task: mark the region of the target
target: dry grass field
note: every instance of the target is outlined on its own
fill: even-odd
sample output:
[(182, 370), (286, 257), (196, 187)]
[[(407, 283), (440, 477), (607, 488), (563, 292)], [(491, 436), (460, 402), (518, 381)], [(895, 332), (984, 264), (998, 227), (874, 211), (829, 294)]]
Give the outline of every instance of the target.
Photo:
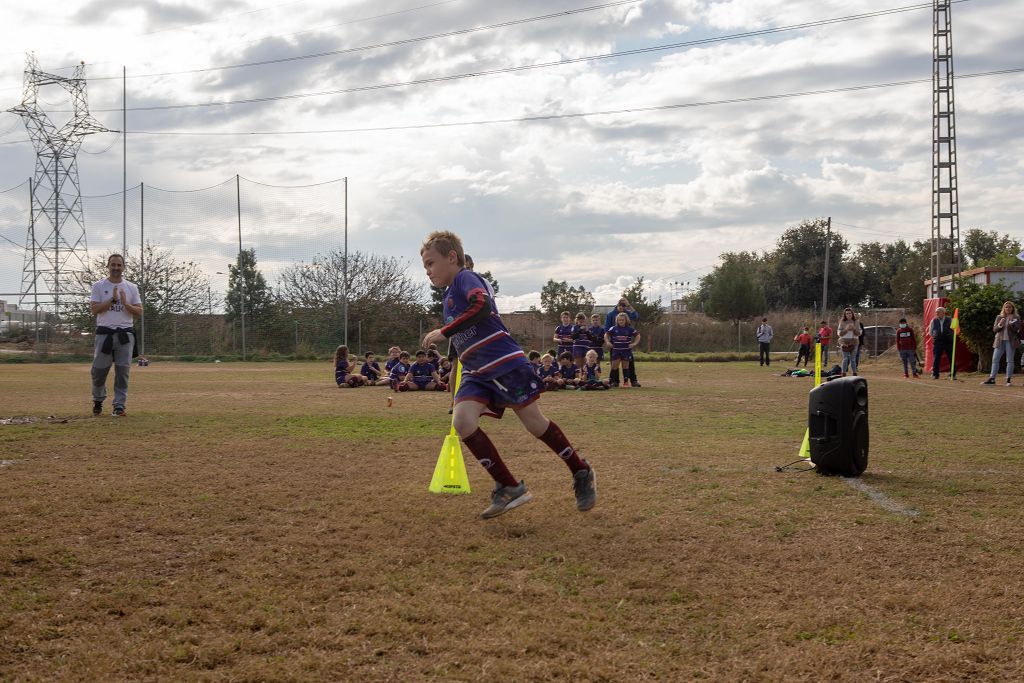
[(680, 681), (954, 681), (1024, 680), (1023, 441), (1015, 421), (1024, 405), (1024, 388), (904, 379), (893, 365), (866, 364), (870, 391), (871, 461), (860, 490), (843, 479), (773, 469), (794, 459), (804, 430), (809, 379), (783, 378), (752, 363), (649, 363), (639, 366), (644, 388), (545, 395), (540, 402), (598, 470), (599, 502), (591, 513), (575, 512), (568, 469), (511, 417), (484, 425), (536, 500), (493, 521), (478, 520), (492, 484), (467, 451), (471, 496), (436, 496), (426, 491), (448, 422), (446, 394), (400, 395), (386, 408), (387, 389), (337, 390), (328, 363), (163, 364), (133, 369), (128, 419), (91, 417), (87, 365), (0, 365), (0, 418), (32, 417), (32, 423), (0, 425), (0, 680), (463, 681)]

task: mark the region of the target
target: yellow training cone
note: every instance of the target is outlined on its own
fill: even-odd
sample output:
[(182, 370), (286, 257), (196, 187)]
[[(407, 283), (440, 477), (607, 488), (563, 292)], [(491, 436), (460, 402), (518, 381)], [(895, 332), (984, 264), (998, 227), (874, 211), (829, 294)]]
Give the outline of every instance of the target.
[(429, 488), (431, 493), (450, 493), (455, 494), (471, 492), (465, 465), (458, 435), (450, 434), (445, 438)]
[[(433, 493), (450, 493), (454, 494), (471, 492), (459, 438), (456, 434), (453, 415), (452, 424), (449, 434), (445, 437), (428, 490)], [(453, 397), (457, 393), (461, 379), (461, 365), (456, 360), (455, 375), (455, 381), (452, 387)]]
[(799, 457), (803, 459), (810, 459), (811, 456), (809, 446), (809, 428), (805, 433), (800, 449), (799, 453)]

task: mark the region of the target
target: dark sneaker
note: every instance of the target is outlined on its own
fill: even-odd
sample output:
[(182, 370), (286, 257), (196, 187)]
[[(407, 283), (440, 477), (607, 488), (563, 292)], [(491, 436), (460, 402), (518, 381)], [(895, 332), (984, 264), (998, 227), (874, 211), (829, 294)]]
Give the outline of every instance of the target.
[(576, 501), (576, 506), (579, 511), (588, 511), (593, 508), (596, 502), (596, 475), (592, 466), (589, 469), (576, 472), (573, 477), (573, 485)]
[(982, 382), (983, 385), (994, 385), (996, 382), (994, 378), (991, 377)]
[(632, 382), (632, 387), (637, 388), (641, 388), (641, 384), (639, 382), (635, 381)]
[(1007, 386), (1011, 386), (1012, 385), (1012, 381), (1011, 378), (1007, 378), (1006, 383)]
[(500, 515), (509, 510), (524, 504), (532, 500), (532, 495), (527, 490), (524, 481), (520, 481), (518, 485), (514, 487), (497, 485), (491, 495), (491, 505), (480, 514), (482, 518), (489, 519)]
[(127, 415), (124, 407), (119, 406), (115, 406), (113, 410), (113, 416), (120, 417), (124, 417)]
[(103, 401), (93, 401), (92, 415), (101, 415), (103, 408)]

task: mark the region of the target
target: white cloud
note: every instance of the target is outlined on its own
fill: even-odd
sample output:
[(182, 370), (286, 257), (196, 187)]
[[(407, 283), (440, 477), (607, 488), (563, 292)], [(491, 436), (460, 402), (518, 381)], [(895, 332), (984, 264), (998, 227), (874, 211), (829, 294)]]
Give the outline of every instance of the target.
[[(838, 225), (885, 226), (888, 235), (928, 237), (930, 214), (931, 87), (925, 85), (528, 123), (303, 136), (185, 137), (129, 136), (128, 183), (182, 190), (215, 185), (237, 174), (269, 184), (294, 185), (350, 177), (350, 242), (356, 248), (414, 260), (424, 231), (447, 226), (464, 234), (468, 249), (496, 275), (512, 308), (525, 308), (548, 278), (573, 282), (615, 299), (623, 281), (643, 274), (667, 301), (671, 282), (700, 275), (725, 251), (769, 248), (780, 231), (806, 217), (832, 215)], [(347, 129), (488, 120), (723, 100), (929, 77), (932, 58), (929, 9), (830, 26), (671, 51), (446, 82), (247, 105), (129, 112), (129, 130), (219, 131)], [(25, 50), (33, 49), (46, 69), (87, 61), (90, 76), (117, 76), (125, 64), (130, 76), (330, 51), (549, 13), (549, 2), (455, 3), (369, 20), (394, 8), (365, 0), (330, 3), (319, 0), (268, 6), (242, 1), (214, 6), (191, 2), (46, 0), (0, 8), (0, 103), (18, 103)], [(235, 70), (129, 79), (128, 106), (186, 103), (331, 90), (521, 65), (872, 11), (891, 6), (875, 0), (854, 7), (836, 0), (799, 4), (780, 0), (647, 0), (634, 5), (403, 46)], [(1023, 238), (1016, 196), (1024, 180), (1024, 79), (1008, 75), (957, 81), (961, 225), (1006, 231)], [(956, 5), (954, 21), (959, 73), (1019, 66), (1011, 61), (1024, 21), (1011, 0)], [(80, 157), (82, 191), (95, 196), (121, 189), (120, 144), (104, 155)], [(32, 153), (25, 145), (0, 145), (0, 189), (16, 186), (32, 173)], [(121, 106), (121, 82), (90, 81), (88, 98), (95, 109)], [(298, 257), (338, 244), (338, 227), (293, 242)], [(115, 232), (118, 212), (86, 216), (96, 235)], [(24, 136), (12, 114), (0, 115), (0, 143)], [(19, 266), (4, 258), (0, 289), (20, 282)], [(15, 217), (0, 227), (0, 234), (23, 243), (25, 226)], [(120, 127), (120, 111), (96, 114), (111, 128)], [(111, 138), (97, 135), (85, 147), (99, 151)], [(878, 234), (845, 228), (854, 239), (879, 239)], [(268, 202), (287, 194), (267, 191)], [(215, 234), (209, 244), (229, 243)]]

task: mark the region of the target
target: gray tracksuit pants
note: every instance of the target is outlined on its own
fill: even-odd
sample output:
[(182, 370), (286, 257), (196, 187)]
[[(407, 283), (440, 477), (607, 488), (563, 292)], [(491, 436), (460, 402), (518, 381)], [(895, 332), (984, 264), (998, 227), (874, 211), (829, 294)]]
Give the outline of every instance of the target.
[(93, 401), (103, 401), (107, 396), (106, 381), (112, 364), (115, 368), (114, 391), (113, 406), (124, 408), (127, 400), (128, 384), (134, 341), (134, 336), (129, 332), (127, 344), (120, 344), (117, 335), (113, 335), (113, 354), (105, 354), (100, 350), (106, 340), (106, 335), (97, 335), (95, 342), (94, 358), (91, 370)]

